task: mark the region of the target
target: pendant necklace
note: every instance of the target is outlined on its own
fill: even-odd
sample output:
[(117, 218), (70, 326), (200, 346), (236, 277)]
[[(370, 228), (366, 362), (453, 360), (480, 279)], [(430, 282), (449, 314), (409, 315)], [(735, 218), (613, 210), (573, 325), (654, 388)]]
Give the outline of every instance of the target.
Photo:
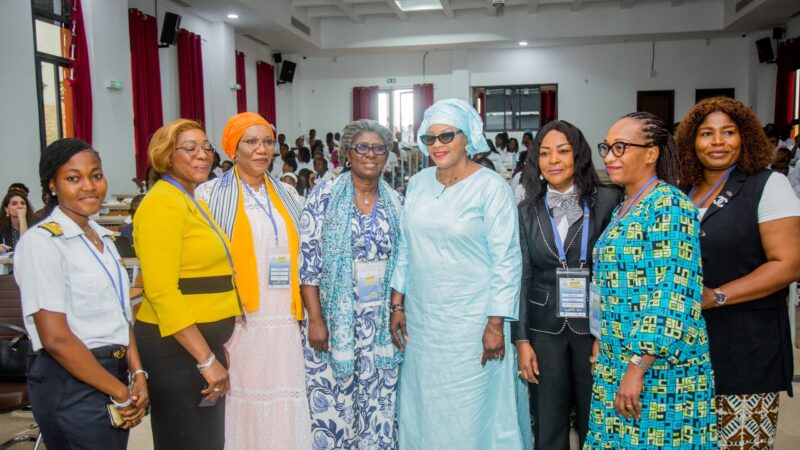
[(365, 205), (369, 205), (370, 203), (368, 196), (366, 196), (356, 191), (357, 198), (359, 195), (362, 199), (362, 203)]

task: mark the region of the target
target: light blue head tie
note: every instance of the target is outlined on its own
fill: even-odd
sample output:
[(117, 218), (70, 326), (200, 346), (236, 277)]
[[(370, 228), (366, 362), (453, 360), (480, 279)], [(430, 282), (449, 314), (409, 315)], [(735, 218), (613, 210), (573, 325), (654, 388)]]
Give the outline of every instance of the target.
[(467, 139), (466, 152), (471, 155), (490, 151), (483, 133), (483, 123), (477, 111), (468, 103), (459, 99), (445, 99), (437, 102), (426, 110), (418, 133), (417, 142), (421, 151), (427, 156), (429, 152), (418, 136), (427, 133), (429, 127), (434, 124), (440, 124), (452, 126), (462, 131)]

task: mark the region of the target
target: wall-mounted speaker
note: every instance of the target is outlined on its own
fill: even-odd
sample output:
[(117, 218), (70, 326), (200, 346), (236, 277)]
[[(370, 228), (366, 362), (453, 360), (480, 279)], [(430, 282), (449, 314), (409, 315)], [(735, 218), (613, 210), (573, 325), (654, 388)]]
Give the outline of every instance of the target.
[(283, 61), (282, 54), (280, 53), (275, 53), (271, 56), (273, 56), (273, 60), (277, 65), (277, 63), (281, 63)]
[(159, 47), (167, 47), (176, 44), (181, 21), (181, 16), (167, 11), (164, 15)]
[(286, 60), (284, 60), (282, 64), (277, 84), (292, 83), (294, 76), (296, 67), (296, 63)]
[(785, 28), (781, 27), (773, 27), (772, 30), (772, 39), (776, 40), (780, 40), (784, 38)]
[(755, 41), (756, 48), (757, 50), (759, 63), (769, 63), (774, 62), (775, 57), (774, 56), (771, 39), (768, 37), (766, 37)]

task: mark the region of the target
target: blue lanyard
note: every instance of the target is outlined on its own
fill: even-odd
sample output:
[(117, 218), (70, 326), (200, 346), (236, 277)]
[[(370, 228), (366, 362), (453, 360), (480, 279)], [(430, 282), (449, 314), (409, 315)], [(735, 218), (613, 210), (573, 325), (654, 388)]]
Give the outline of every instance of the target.
[(626, 215), (641, 196), (648, 187), (657, 181), (657, 176), (652, 176), (646, 183), (637, 193), (632, 199), (627, 206), (621, 209), (618, 213), (616, 217), (612, 222), (612, 224), (616, 224), (618, 222)]
[(168, 175), (164, 175), (162, 179), (176, 187), (193, 202), (197, 209), (202, 215), (211, 229), (217, 234), (225, 250), (230, 265), (235, 277), (235, 271), (231, 253), (226, 243), (224, 238), (218, 229), (214, 225), (214, 223), (205, 211), (199, 204), (196, 199), (185, 190), (175, 179)]
[(266, 184), (267, 183), (265, 180), (265, 186), (267, 190), (267, 207), (261, 204), (255, 194), (251, 189), (246, 183), (240, 181), (241, 183), (250, 194), (253, 198), (256, 203), (266, 214), (270, 220), (272, 224), (274, 232), (275, 242), (275, 247), (279, 247), (279, 242), (278, 227), (273, 215), (271, 201), (269, 195), (269, 189)]
[[(586, 264), (587, 258), (589, 234), (589, 229), (590, 211), (588, 202), (584, 202), (583, 211), (583, 220), (580, 258), (581, 268)], [(559, 261), (566, 269), (567, 265), (567, 260), (565, 251), (561, 237), (553, 217), (550, 213), (550, 209), (547, 201), (547, 197), (545, 194), (544, 202), (548, 217), (552, 227), (555, 239), (555, 243), (557, 248)]]
[(118, 287), (114, 282), (112, 275), (108, 268), (102, 261), (96, 252), (92, 248), (82, 234), (79, 237), (86, 247), (103, 269), (107, 276), (118, 297), (124, 318), (128, 320), (125, 309), (124, 302), (124, 287), (122, 277), (122, 271), (119, 263), (115, 260), (117, 272)]
[[(713, 186), (699, 202), (695, 204), (700, 209), (702, 206), (717, 188), (728, 179), (731, 173), (736, 167), (735, 163), (733, 166), (729, 168), (726, 172)], [(698, 185), (694, 185), (689, 193), (690, 199), (694, 194)]]

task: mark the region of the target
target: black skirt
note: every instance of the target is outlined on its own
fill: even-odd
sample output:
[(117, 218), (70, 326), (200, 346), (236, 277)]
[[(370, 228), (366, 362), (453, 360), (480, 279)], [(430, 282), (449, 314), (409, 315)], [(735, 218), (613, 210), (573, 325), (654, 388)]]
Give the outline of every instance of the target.
[[(200, 449), (215, 450), (224, 448), (225, 403), (224, 397), (211, 407), (198, 407), (202, 397), (201, 391), (208, 385), (197, 369), (197, 361), (171, 336), (161, 338), (158, 326), (139, 321), (135, 323), (134, 331), (143, 367), (149, 374), (148, 384), (151, 408), (151, 423), (155, 450), (193, 450)], [(217, 359), (227, 368), (224, 346), (232, 334), (235, 323), (234, 317), (211, 323), (196, 324)]]

